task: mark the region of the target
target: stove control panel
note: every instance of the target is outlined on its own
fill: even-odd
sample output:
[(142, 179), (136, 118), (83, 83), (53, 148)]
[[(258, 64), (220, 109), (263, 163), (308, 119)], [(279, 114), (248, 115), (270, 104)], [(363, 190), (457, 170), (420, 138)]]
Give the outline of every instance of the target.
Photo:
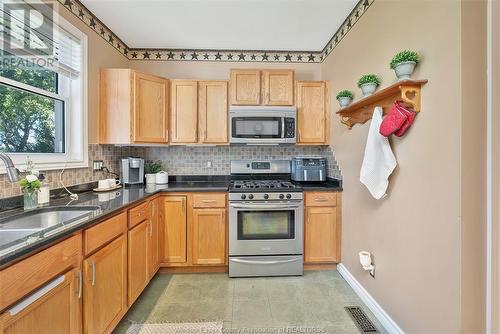
[(258, 193), (229, 193), (229, 201), (280, 201), (299, 200), (303, 200), (303, 192), (298, 192), (282, 193), (274, 192), (266, 193), (260, 192)]

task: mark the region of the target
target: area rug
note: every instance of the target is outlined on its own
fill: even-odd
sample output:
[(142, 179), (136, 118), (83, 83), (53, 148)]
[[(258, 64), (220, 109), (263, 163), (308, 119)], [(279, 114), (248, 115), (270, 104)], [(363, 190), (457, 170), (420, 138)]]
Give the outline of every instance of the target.
[(193, 323), (158, 323), (136, 324), (132, 324), (127, 331), (126, 334), (179, 334), (190, 333), (197, 334), (195, 333), (203, 334), (201, 333), (218, 334), (222, 334), (223, 322), (195, 322)]

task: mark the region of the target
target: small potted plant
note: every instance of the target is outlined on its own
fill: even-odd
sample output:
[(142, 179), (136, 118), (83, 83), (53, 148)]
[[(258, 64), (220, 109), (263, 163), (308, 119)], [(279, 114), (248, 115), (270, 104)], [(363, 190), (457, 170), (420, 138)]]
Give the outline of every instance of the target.
[(27, 174), (24, 178), (20, 180), (21, 191), (22, 190), (24, 194), (24, 209), (27, 210), (36, 208), (38, 203), (38, 193), (42, 184), (36, 175), (31, 174)]
[(380, 85), (380, 79), (374, 74), (364, 74), (358, 81), (358, 87), (362, 89), (363, 96), (367, 96), (373, 94), (378, 86)]
[(148, 161), (145, 165), (144, 169), (145, 171), (146, 184), (152, 184), (156, 183), (156, 173), (160, 172), (162, 168), (162, 166), (161, 161), (155, 161), (157, 162), (152, 161)]
[(339, 92), (338, 93), (336, 97), (336, 98), (339, 102), (340, 107), (343, 108), (349, 105), (351, 102), (353, 98), (353, 94), (351, 91), (347, 90), (343, 90)]
[(413, 73), (415, 66), (420, 62), (420, 58), (417, 52), (409, 50), (403, 50), (405, 51), (398, 52), (393, 58), (390, 63), (390, 68), (394, 69), (394, 70), (399, 81), (404, 80), (410, 79), (410, 75)]

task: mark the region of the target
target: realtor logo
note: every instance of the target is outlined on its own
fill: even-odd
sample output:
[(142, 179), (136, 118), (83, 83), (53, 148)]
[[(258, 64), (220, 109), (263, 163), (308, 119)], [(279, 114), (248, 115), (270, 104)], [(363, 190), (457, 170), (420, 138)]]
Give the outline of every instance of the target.
[(53, 56), (53, 5), (41, 3), (16, 2), (8, 3), (3, 2), (3, 50), (13, 55), (20, 56)]

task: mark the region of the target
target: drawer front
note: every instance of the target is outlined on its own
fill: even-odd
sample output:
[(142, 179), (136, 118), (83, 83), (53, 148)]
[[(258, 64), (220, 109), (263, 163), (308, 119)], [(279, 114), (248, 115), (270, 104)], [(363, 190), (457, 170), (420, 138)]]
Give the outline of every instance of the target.
[(222, 208), (226, 207), (226, 194), (219, 193), (217, 194), (211, 193), (207, 193), (205, 194), (194, 194), (193, 197), (193, 207), (196, 208)]
[(84, 255), (88, 255), (94, 251), (107, 243), (126, 231), (127, 227), (127, 213), (123, 212), (99, 224), (84, 231)]
[(0, 310), (3, 309), (44, 284), (70, 267), (78, 267), (81, 258), (82, 240), (81, 234), (78, 234), (56, 244), (5, 269), (0, 272)]
[(305, 195), (305, 206), (311, 207), (312, 206), (336, 206), (336, 193), (334, 192), (306, 192)]
[(147, 201), (129, 210), (129, 228), (130, 228), (138, 224), (147, 219), (151, 219), (151, 205), (150, 201)]

